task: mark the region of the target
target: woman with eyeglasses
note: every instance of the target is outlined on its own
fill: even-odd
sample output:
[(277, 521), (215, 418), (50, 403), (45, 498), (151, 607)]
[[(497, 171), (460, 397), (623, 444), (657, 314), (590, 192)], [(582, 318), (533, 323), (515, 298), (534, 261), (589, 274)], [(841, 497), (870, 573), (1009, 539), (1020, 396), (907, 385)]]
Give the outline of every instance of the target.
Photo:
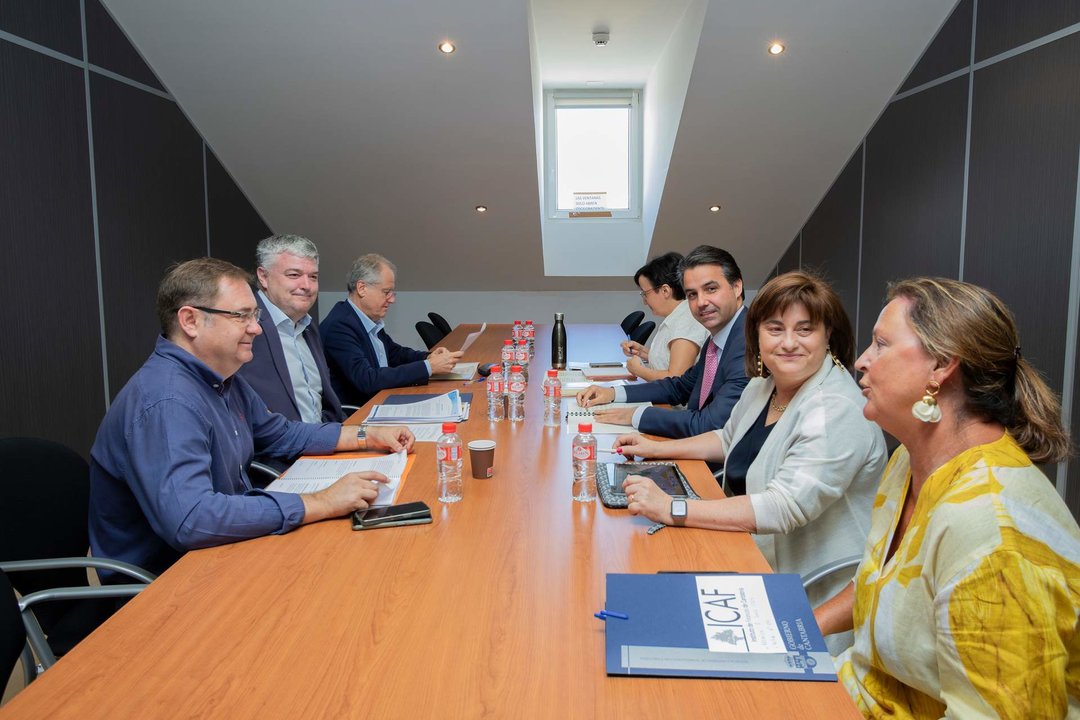
[(682, 287), (679, 265), (683, 257), (680, 253), (669, 252), (650, 261), (637, 271), (634, 278), (644, 303), (652, 313), (663, 320), (646, 345), (629, 340), (622, 343), (622, 351), (629, 358), (626, 365), (629, 373), (646, 381), (682, 375), (696, 362), (701, 346), (709, 336), (708, 330), (694, 319), (688, 307)]

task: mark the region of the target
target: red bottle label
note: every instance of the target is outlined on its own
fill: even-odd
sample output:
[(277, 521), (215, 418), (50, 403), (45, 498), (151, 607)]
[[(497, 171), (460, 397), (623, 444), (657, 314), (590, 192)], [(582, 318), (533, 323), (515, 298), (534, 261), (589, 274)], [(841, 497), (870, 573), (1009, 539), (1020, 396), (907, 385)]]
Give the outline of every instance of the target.
[(595, 447), (588, 445), (575, 445), (573, 448), (573, 455), (575, 459), (582, 460), (595, 460)]
[(456, 446), (447, 446), (445, 447), (439, 447), (437, 457), (440, 462), (456, 462), (460, 457), (461, 449)]

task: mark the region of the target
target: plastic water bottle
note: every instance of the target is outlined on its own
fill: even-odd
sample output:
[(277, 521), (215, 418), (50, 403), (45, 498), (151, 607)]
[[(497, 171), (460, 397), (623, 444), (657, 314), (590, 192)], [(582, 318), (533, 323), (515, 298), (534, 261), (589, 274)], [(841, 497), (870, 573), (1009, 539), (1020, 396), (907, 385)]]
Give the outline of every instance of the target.
[(548, 369), (543, 385), (544, 399), (544, 425), (550, 427), (558, 427), (561, 423), (561, 383), (558, 378), (558, 370)]
[(563, 313), (554, 313), (555, 323), (552, 330), (551, 351), (551, 367), (560, 370), (565, 370), (567, 365), (567, 341)]
[(506, 419), (506, 414), (504, 388), (504, 376), (500, 372), (493, 370), (487, 378), (486, 388), (487, 390), (488, 414), (489, 421), (502, 421)]
[(518, 340), (522, 338), (523, 329), (523, 325), (521, 320), (514, 320), (512, 328), (512, 340), (516, 346)]
[(514, 363), (515, 351), (512, 340), (506, 339), (501, 350), (501, 356), (504, 391), (505, 392), (506, 385), (509, 381), (510, 369)]
[(527, 342), (530, 358), (535, 355), (535, 326), (532, 319), (526, 320), (523, 330), (523, 335)]
[(572, 450), (573, 474), (573, 499), (579, 502), (592, 502), (596, 497), (596, 469), (597, 441), (592, 434), (592, 423), (579, 423), (578, 432), (573, 441)]
[(507, 416), (508, 420), (515, 422), (524, 421), (525, 411), (524, 407), (526, 387), (526, 381), (521, 371), (521, 367), (516, 364), (512, 366), (508, 384), (506, 389), (507, 403)]
[(523, 338), (518, 341), (515, 351), (514, 364), (521, 366), (521, 371), (527, 383), (529, 376), (529, 350), (526, 340)]
[(463, 496), (462, 467), (462, 442), (456, 431), (456, 423), (442, 423), (442, 434), (438, 439), (436, 444), (438, 475), (438, 501), (445, 503), (452, 503), (460, 501)]

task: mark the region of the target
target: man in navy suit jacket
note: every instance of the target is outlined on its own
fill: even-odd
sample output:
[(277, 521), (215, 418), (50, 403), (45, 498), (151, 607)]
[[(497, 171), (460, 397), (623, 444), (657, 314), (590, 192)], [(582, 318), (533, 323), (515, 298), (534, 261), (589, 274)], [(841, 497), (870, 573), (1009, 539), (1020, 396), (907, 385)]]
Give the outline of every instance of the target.
[[(598, 410), (595, 415), (600, 422), (632, 425), (641, 432), (673, 438), (689, 437), (724, 427), (748, 380), (744, 368), (745, 342), (744, 330), (743, 287), (741, 272), (732, 256), (723, 249), (702, 245), (690, 252), (680, 264), (687, 301), (694, 317), (709, 330), (712, 338), (703, 345), (697, 363), (679, 377), (666, 378), (639, 385), (611, 388), (591, 386), (577, 394), (579, 405), (587, 407), (613, 402), (645, 402), (687, 406), (684, 410), (653, 408)], [(703, 387), (709, 344), (715, 345), (718, 359), (715, 375), (708, 387)]]
[(404, 347), (393, 341), (384, 329), (383, 320), (395, 299), (396, 268), (388, 259), (376, 254), (366, 254), (354, 261), (348, 280), (348, 298), (333, 307), (320, 325), (332, 384), (341, 400), (347, 404), (362, 405), (382, 389), (426, 384), (431, 374), (451, 371), (462, 354), (439, 347), (428, 353)]
[(253, 359), (238, 371), (256, 391), (269, 410), (283, 415), (290, 420), (314, 423), (343, 421), (345, 417), (339, 398), (332, 387), (318, 328), (309, 313), (317, 299), (319, 284), (319, 255), (316, 246), (306, 238), (294, 235), (281, 235), (264, 239), (257, 246), (257, 281), (259, 288), (255, 298), (262, 312), (259, 323), (263, 332), (253, 339)]

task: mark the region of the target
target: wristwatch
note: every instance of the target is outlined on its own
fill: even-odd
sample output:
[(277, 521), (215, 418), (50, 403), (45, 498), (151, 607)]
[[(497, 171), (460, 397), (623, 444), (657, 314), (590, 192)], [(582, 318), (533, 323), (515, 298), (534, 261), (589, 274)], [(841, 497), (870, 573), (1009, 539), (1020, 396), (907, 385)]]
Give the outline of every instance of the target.
[(672, 499), (670, 511), (674, 525), (679, 526), (683, 526), (686, 522), (688, 506), (686, 499)]
[(362, 444), (361, 449), (366, 449), (366, 427), (362, 425), (357, 427), (357, 438), (358, 442)]

